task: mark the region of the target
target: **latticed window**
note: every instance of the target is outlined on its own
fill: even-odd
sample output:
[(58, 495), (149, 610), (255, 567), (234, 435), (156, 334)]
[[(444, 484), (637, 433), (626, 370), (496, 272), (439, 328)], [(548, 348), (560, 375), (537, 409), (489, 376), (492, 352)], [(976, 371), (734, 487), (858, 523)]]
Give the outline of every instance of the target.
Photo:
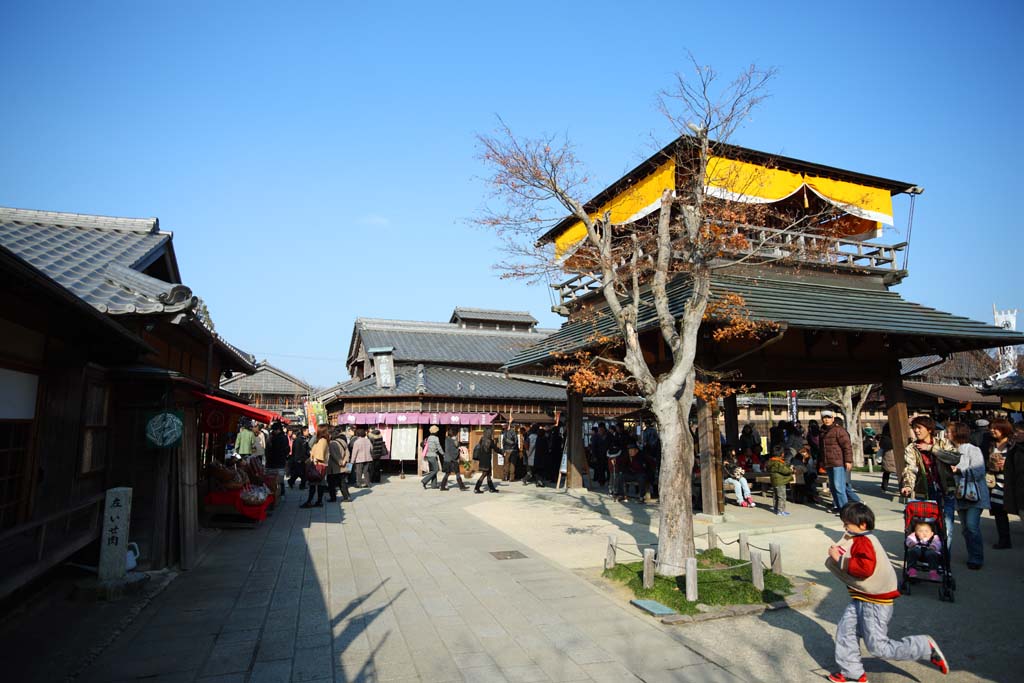
[(29, 449), (32, 426), (32, 420), (0, 420), (0, 529), (10, 528), (16, 525), (28, 496), (30, 479), (29, 464)]
[(83, 437), (81, 467), (81, 474), (87, 474), (100, 471), (105, 468), (108, 436), (108, 394), (107, 387), (102, 383), (89, 382), (86, 386), (85, 400), (83, 412)]

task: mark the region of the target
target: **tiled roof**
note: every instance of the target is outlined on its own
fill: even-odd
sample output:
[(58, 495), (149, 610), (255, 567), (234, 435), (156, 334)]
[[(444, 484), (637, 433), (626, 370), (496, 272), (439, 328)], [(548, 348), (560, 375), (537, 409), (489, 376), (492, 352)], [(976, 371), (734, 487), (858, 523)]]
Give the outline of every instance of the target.
[[(811, 329), (873, 332), (924, 338), (941, 338), (949, 345), (959, 349), (981, 348), (1024, 343), (1024, 335), (923, 306), (903, 299), (898, 293), (882, 289), (875, 290), (804, 280), (731, 275), (714, 277), (711, 288), (712, 300), (731, 292), (743, 296), (752, 319), (787, 323), (792, 327)], [(596, 336), (618, 336), (618, 327), (606, 307), (602, 307), (592, 319), (567, 323), (540, 343), (517, 354), (505, 365), (511, 369), (547, 362), (553, 352), (567, 352), (588, 347)], [(679, 276), (668, 285), (670, 309), (675, 316), (680, 316), (691, 291), (691, 281), (685, 276)], [(637, 327), (641, 331), (657, 327), (657, 315), (653, 305), (642, 306)]]
[(171, 235), (160, 231), (157, 219), (118, 218), (6, 208), (0, 207), (0, 243), (82, 299), (99, 310), (111, 314), (140, 313), (171, 313), (188, 310), (195, 306), (196, 300), (189, 288), (179, 284), (168, 283), (139, 272), (163, 253), (170, 243)]
[(988, 396), (984, 396), (974, 387), (922, 382), (904, 382), (903, 385), (906, 390), (956, 403), (998, 404), (1000, 400)]
[(231, 391), (237, 394), (268, 394), (301, 396), (310, 393), (310, 388), (308, 384), (263, 361), (257, 364), (255, 375), (237, 375), (221, 382), (221, 388)]
[(565, 382), (557, 379), (537, 377), (530, 379), (519, 377), (506, 377), (504, 373), (435, 366), (423, 366), (423, 384), (426, 392), (417, 395), (417, 367), (403, 366), (396, 369), (396, 387), (386, 389), (378, 388), (373, 377), (351, 384), (338, 394), (342, 397), (387, 397), (420, 395), (425, 396), (441, 396), (466, 399), (506, 399), (562, 402), (566, 400)]
[[(530, 332), (524, 331), (467, 329), (452, 323), (435, 323), (359, 318), (355, 322), (354, 338), (361, 338), (364, 348), (394, 347), (394, 358), (396, 362), (409, 363), (435, 363), (480, 365), (498, 367), (514, 355), (535, 344), (553, 331), (538, 329)], [(349, 354), (355, 351), (354, 345)]]
[(501, 323), (521, 323), (527, 325), (535, 325), (539, 322), (527, 311), (511, 311), (465, 307), (455, 307), (449, 322), (455, 323), (460, 320), (467, 321), (479, 321)]
[(1024, 377), (1015, 372), (1006, 377), (987, 382), (979, 392), (986, 395), (995, 395), (1024, 394)]
[(904, 359), (901, 362), (903, 376), (933, 382), (959, 384), (981, 382), (999, 371), (998, 361), (983, 350), (972, 350), (952, 354), (943, 363), (940, 356), (934, 355)]

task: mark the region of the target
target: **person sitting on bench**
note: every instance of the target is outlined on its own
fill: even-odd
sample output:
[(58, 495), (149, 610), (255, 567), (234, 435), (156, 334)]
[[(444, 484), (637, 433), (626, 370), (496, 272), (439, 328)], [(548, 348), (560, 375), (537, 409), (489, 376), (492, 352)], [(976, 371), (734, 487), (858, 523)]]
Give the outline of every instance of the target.
[(648, 484), (647, 467), (644, 457), (640, 455), (640, 446), (634, 441), (630, 441), (626, 446), (627, 456), (621, 464), (622, 470), (622, 489), (617, 493), (620, 501), (625, 499), (625, 493), (626, 483), (631, 482), (637, 483), (639, 488), (638, 499), (642, 502), (645, 498)]

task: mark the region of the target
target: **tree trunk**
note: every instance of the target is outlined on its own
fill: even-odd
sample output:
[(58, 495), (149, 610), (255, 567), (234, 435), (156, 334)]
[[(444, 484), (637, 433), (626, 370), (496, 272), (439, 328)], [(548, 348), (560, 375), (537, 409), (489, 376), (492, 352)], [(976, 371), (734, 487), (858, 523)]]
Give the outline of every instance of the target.
[(685, 558), (696, 556), (693, 536), (691, 486), (694, 457), (694, 445), (681, 402), (672, 396), (659, 393), (652, 397), (651, 408), (657, 420), (662, 447), (662, 457), (659, 481), (660, 495), (660, 515), (657, 563), (657, 571), (659, 575), (674, 577), (685, 574)]
[(855, 405), (852, 386), (846, 386), (841, 389), (841, 409), (846, 419), (846, 427), (851, 439), (851, 446), (853, 453), (854, 467), (862, 467), (864, 463), (863, 441), (862, 434), (859, 424), (860, 416)]

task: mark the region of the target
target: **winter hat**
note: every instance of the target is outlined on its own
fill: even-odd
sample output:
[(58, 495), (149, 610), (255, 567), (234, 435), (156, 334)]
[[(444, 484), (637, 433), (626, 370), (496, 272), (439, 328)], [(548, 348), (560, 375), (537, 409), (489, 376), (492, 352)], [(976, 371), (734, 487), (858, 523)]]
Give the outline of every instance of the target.
[(438, 427), (435, 425), (431, 425), (428, 430), (430, 434), (437, 434), (438, 432)]

